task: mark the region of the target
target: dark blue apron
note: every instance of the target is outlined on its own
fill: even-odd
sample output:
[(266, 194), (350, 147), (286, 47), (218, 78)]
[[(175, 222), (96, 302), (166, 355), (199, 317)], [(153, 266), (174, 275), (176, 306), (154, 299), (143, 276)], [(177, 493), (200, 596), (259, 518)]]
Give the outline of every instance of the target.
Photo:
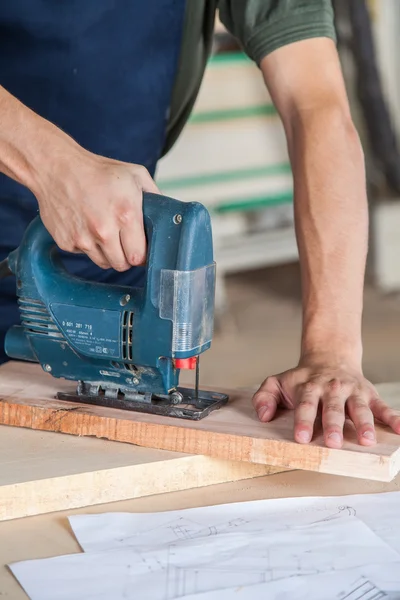
[[(143, 165), (153, 174), (164, 144), (171, 95), (179, 57), (186, 0), (13, 0), (0, 3), (0, 84), (38, 114), (59, 126), (85, 148), (95, 153), (111, 158)], [(29, 190), (0, 174), (0, 261), (18, 246), (27, 226), (37, 213), (37, 202)], [(65, 262), (68, 270), (87, 279), (139, 286), (143, 278), (143, 269), (133, 269), (122, 274), (97, 268), (86, 256), (66, 255)], [(4, 352), (4, 336), (7, 329), (19, 320), (15, 294), (15, 279), (0, 280), (0, 362), (6, 359)]]

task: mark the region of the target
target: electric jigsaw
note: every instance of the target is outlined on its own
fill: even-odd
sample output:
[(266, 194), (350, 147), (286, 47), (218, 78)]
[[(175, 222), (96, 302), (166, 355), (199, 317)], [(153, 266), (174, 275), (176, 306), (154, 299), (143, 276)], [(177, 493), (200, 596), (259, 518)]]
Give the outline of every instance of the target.
[[(6, 261), (6, 271), (15, 275), (21, 323), (10, 328), (6, 334), (5, 351), (10, 358), (41, 363), (42, 369), (56, 377), (76, 382), (76, 390), (71, 393), (57, 393), (58, 399), (159, 414), (179, 418), (200, 419), (227, 402), (228, 396), (218, 393), (199, 390), (199, 356), (210, 347), (213, 333), (215, 278), (210, 214), (201, 203), (185, 202), (154, 194), (143, 194), (143, 216), (148, 249), (144, 287), (132, 288), (87, 281), (72, 275), (65, 268), (55, 243), (38, 216), (29, 226), (19, 247), (11, 253)], [(188, 368), (196, 371), (194, 389), (179, 386), (180, 371)]]

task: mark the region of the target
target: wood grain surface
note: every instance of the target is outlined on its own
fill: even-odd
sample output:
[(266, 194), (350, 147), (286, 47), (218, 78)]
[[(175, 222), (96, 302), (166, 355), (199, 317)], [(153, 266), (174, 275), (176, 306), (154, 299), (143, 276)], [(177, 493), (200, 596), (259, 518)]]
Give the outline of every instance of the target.
[[(144, 447), (174, 451), (189, 454), (198, 454), (235, 462), (247, 462), (289, 469), (299, 469), (383, 481), (391, 481), (400, 470), (400, 437), (381, 426), (377, 426), (377, 445), (369, 448), (360, 446), (357, 442), (355, 431), (350, 423), (345, 424), (345, 446), (339, 450), (325, 448), (322, 433), (319, 426), (311, 443), (305, 446), (293, 442), (293, 412), (284, 410), (269, 424), (260, 424), (251, 404), (251, 392), (225, 390), (230, 396), (229, 404), (199, 422), (195, 422), (87, 405), (58, 401), (53, 398), (58, 390), (74, 390), (74, 383), (54, 379), (43, 372), (39, 366), (10, 362), (0, 367), (0, 424), (64, 433), (81, 436), (91, 436), (138, 445)], [(392, 390), (390, 400), (397, 399), (397, 390)]]

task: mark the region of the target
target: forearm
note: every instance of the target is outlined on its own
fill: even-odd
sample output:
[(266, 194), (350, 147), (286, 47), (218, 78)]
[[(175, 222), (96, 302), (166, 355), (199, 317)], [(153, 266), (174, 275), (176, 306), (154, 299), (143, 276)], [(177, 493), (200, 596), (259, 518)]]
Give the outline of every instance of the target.
[(146, 241), (143, 224), (143, 192), (160, 193), (153, 180), (144, 167), (103, 157), (86, 150), (56, 126), (36, 114), (0, 87), (0, 171), (29, 188), (36, 197), (43, 223), (59, 248), (68, 252), (84, 253), (101, 268), (121, 271), (144, 264), (146, 257)]
[(300, 258), (303, 296), (303, 313), (302, 358), (311, 357), (322, 360), (328, 354), (331, 363), (334, 359), (361, 364), (361, 328), (365, 266), (368, 241), (368, 211), (362, 148), (352, 120), (338, 55), (332, 40), (318, 38), (291, 44), (267, 56), (261, 64), (264, 77), (285, 128), (294, 178), (294, 198), (296, 231)]
[(46, 171), (51, 170), (51, 163), (67, 161), (67, 155), (78, 151), (79, 146), (67, 135), (55, 126), (32, 111), (7, 92), (4, 88), (0, 87), (0, 171), (29, 188), (35, 193), (40, 191)]
[(319, 357), (327, 352), (337, 355), (339, 361), (343, 359), (361, 362), (361, 330), (364, 278), (368, 239), (368, 210), (365, 183), (363, 154), (358, 136), (349, 116), (335, 106), (297, 113), (286, 125), (289, 150), (294, 176), (294, 200), (296, 232), (300, 258), (303, 301), (303, 328), (301, 353), (303, 358), (310, 355)]

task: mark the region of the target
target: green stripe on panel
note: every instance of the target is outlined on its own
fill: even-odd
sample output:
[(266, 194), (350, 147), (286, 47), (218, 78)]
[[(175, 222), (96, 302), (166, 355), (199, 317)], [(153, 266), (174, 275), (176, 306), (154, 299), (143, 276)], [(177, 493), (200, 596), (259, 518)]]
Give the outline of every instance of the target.
[(214, 173), (167, 179), (157, 181), (158, 186), (164, 190), (177, 188), (194, 187), (212, 184), (222, 183), (263, 177), (269, 177), (291, 173), (291, 168), (289, 163), (281, 163), (264, 167), (259, 167), (230, 171), (222, 171)]
[(266, 104), (259, 106), (227, 109), (213, 110), (195, 113), (191, 115), (189, 122), (193, 124), (198, 124), (210, 122), (232, 120), (237, 119), (241, 119), (259, 116), (268, 116), (277, 115), (277, 110), (273, 104)]
[(276, 206), (291, 203), (293, 200), (293, 193), (292, 191), (268, 196), (248, 198), (240, 199), (234, 202), (223, 204), (210, 208), (211, 211), (220, 214), (229, 212), (257, 210), (268, 207)]
[(247, 63), (254, 64), (245, 53), (239, 51), (237, 52), (225, 52), (211, 56), (209, 60), (209, 65), (212, 66), (221, 64), (232, 63)]

